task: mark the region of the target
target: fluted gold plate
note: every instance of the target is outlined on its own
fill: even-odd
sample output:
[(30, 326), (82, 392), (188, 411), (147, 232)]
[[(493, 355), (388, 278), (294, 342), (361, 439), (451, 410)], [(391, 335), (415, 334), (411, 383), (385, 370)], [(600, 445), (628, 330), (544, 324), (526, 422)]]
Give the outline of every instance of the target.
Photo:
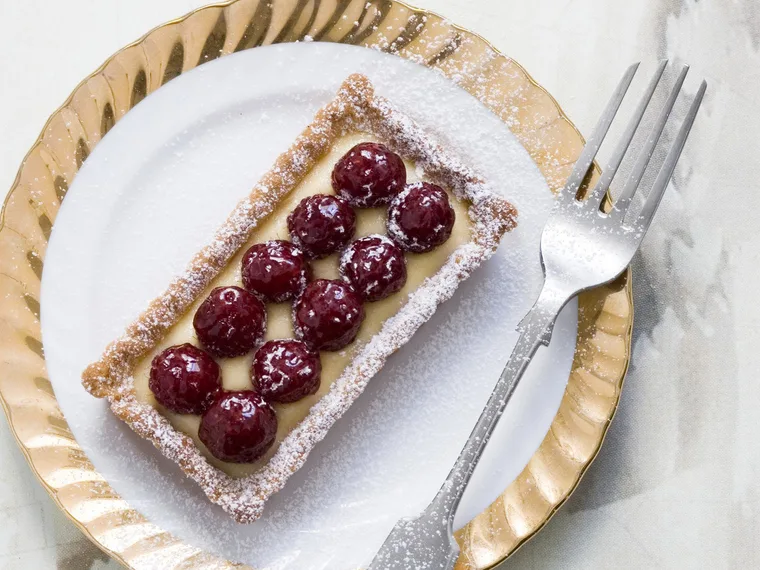
[[(497, 51), (482, 38), (431, 13), (391, 0), (236, 0), (206, 7), (159, 27), (108, 59), (105, 64), (81, 83), (65, 103), (51, 117), (19, 170), (0, 217), (0, 399), (18, 443), (40, 481), (65, 513), (101, 549), (131, 568), (215, 569), (241, 567), (186, 544), (150, 522), (118, 496), (90, 462), (70, 432), (48, 380), (40, 328), (40, 285), (47, 243), (60, 206), (73, 179), (92, 149), (117, 121), (148, 94), (175, 77), (203, 63), (234, 52), (274, 43), (308, 40), (348, 43), (380, 49), (437, 69), (482, 102), (507, 124), (539, 167), (553, 192), (563, 185), (583, 145), (584, 140), (553, 99), (520, 65)], [(629, 358), (633, 314), (630, 273), (609, 286), (582, 295), (579, 300), (577, 347), (566, 391), (548, 434), (523, 471), (495, 502), (457, 533), (462, 550), (456, 569), (482, 570), (501, 562), (538, 531), (574, 490), (600, 447), (617, 406)]]

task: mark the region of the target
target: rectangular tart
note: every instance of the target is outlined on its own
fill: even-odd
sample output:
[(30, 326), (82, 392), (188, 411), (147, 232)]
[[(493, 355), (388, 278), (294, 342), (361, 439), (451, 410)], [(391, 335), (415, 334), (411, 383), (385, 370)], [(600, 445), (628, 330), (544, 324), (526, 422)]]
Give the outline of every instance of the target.
[[(433, 141), (415, 122), (377, 94), (367, 78), (355, 73), (343, 83), (334, 99), (318, 112), (312, 122), (234, 210), (211, 241), (126, 330), (83, 373), (83, 385), (94, 396), (108, 399), (112, 411), (199, 484), (210, 500), (219, 505), (240, 523), (249, 523), (260, 517), (266, 500), (285, 485), (287, 478), (304, 465), (309, 453), (362, 392), (370, 379), (381, 369), (387, 357), (408, 341), (418, 328), (431, 317), (439, 304), (451, 297), (459, 283), (495, 251), (503, 234), (516, 226), (516, 209), (459, 159)], [(279, 422), (275, 442), (265, 455), (252, 464), (225, 463), (212, 456), (198, 438), (199, 416), (173, 413), (159, 405), (148, 387), (151, 361), (164, 348), (184, 342), (198, 343), (191, 321), (196, 309), (216, 285), (241, 285), (241, 258), (250, 245), (273, 239), (288, 239), (286, 216), (304, 197), (330, 189), (331, 168), (348, 149), (363, 141), (379, 141), (400, 155), (406, 165), (409, 182), (424, 181), (440, 185), (448, 194), (457, 217), (450, 239), (429, 253), (407, 253), (408, 278), (404, 288), (382, 301), (366, 304), (366, 317), (355, 341), (340, 351), (321, 352), (322, 374), (319, 391), (296, 402), (273, 405)], [(251, 389), (250, 370), (252, 355), (220, 360), (224, 390)], [(267, 340), (293, 337), (290, 303), (267, 304)], [(384, 232), (385, 210), (377, 208), (357, 209), (357, 237)], [(337, 255), (311, 262), (315, 278), (338, 278)]]

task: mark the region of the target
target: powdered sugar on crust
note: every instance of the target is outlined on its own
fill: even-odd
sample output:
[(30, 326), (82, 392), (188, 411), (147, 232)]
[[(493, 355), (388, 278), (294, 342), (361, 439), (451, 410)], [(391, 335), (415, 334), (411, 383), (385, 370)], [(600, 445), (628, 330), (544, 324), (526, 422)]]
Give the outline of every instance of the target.
[[(199, 484), (208, 497), (241, 523), (249, 523), (260, 517), (267, 499), (282, 488), (289, 477), (303, 465), (314, 446), (323, 439), (336, 420), (344, 414), (391, 354), (407, 342), (420, 326), (432, 316), (439, 304), (451, 297), (461, 281), (494, 252), (503, 233), (516, 226), (516, 212), (511, 204), (491, 190), (479, 176), (432, 140), (415, 122), (375, 94), (369, 81), (362, 75), (352, 75), (345, 81), (335, 99), (317, 113), (314, 121), (236, 208), (217, 233), (212, 243), (198, 253), (186, 269), (115, 342), (108, 346), (101, 358), (83, 372), (83, 384), (92, 395), (108, 398), (114, 413), (181, 467), (186, 474)], [(282, 441), (272, 458), (258, 471), (248, 477), (235, 479), (209, 464), (190, 437), (178, 431), (153, 407), (136, 399), (131, 375), (137, 362), (160, 341), (250, 237), (255, 228), (304, 177), (341, 134), (360, 130), (375, 134), (401, 156), (417, 163), (426, 179), (452, 190), (457, 198), (468, 202), (472, 228), (472, 240), (456, 249), (441, 269), (418, 287), (398, 313), (384, 322), (382, 329), (363, 346), (356, 349), (356, 356), (330, 389), (312, 408), (306, 418)]]

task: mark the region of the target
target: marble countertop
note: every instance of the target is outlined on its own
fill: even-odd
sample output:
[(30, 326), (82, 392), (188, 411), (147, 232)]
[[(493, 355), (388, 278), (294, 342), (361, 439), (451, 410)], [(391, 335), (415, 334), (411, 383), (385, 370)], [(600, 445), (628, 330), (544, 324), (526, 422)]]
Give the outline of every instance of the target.
[[(663, 57), (693, 66), (686, 90), (693, 94), (701, 76), (709, 81), (708, 95), (662, 207), (634, 265), (635, 320), (633, 358), (619, 410), (600, 455), (573, 496), (546, 528), (503, 566), (511, 568), (760, 568), (760, 421), (760, 383), (755, 372), (760, 369), (760, 305), (755, 298), (760, 270), (760, 191), (760, 4), (752, 1), (642, 0), (416, 0), (417, 5), (437, 12), (489, 39), (495, 46), (521, 63), (558, 101), (581, 131), (588, 134), (623, 68), (639, 59), (647, 70)], [(66, 98), (77, 83), (111, 54), (152, 27), (197, 7), (197, 0), (128, 1), (67, 0), (0, 0), (5, 30), (0, 36), (3, 76), (0, 86), (2, 147), (0, 155), (0, 188), (9, 188), (20, 163), (50, 113)], [(33, 477), (2, 418), (0, 428), (0, 568), (117, 568), (67, 521)]]

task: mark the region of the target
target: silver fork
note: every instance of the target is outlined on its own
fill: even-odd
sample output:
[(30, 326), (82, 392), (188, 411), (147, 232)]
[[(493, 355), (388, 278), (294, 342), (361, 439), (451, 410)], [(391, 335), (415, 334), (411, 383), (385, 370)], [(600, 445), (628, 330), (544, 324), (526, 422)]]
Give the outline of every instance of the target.
[(689, 66), (683, 67), (652, 129), (617, 200), (607, 213), (602, 210), (603, 199), (628, 149), (667, 65), (667, 60), (660, 63), (599, 181), (584, 200), (578, 200), (577, 194), (618, 110), (638, 68), (638, 63), (629, 67), (613, 94), (556, 202), (541, 238), (541, 258), (545, 279), (538, 300), (518, 326), (519, 338), (486, 406), (446, 480), (427, 509), (417, 518), (399, 520), (371, 564), (368, 570), (408, 570), (453, 569), (459, 550), (452, 529), (454, 515), (470, 477), (498, 421), (524, 372), (539, 346), (549, 344), (556, 317), (567, 302), (580, 292), (611, 282), (627, 268), (639, 247), (671, 178), (706, 90), (706, 82), (702, 82), (640, 212), (630, 212), (629, 208), (683, 84)]

